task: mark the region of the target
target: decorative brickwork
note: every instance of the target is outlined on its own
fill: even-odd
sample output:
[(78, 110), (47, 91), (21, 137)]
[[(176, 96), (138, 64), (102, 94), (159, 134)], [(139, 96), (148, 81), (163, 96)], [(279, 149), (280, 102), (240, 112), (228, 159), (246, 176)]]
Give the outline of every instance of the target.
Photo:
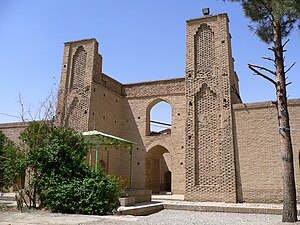
[(79, 89), (84, 87), (85, 70), (86, 66), (86, 56), (87, 54), (82, 46), (79, 46), (76, 51), (75, 55), (73, 57), (73, 64), (72, 73), (70, 79), (70, 90), (75, 89)]
[(99, 64), (101, 65), (101, 61), (97, 64), (94, 63), (96, 57), (99, 61), (98, 49), (98, 44), (95, 39), (86, 39), (78, 41), (70, 42), (65, 43), (62, 73), (61, 78), (60, 87), (58, 95), (57, 117), (56, 121), (58, 125), (67, 125), (73, 127), (75, 130), (80, 131), (88, 130), (89, 122), (89, 118), (91, 87), (93, 78), (93, 74), (95, 70), (99, 71)]
[(215, 52), (214, 39), (214, 35), (211, 29), (205, 24), (201, 26), (200, 26), (195, 36), (195, 55), (196, 61), (195, 66), (196, 76), (202, 77), (204, 76), (211, 75), (213, 71), (212, 72), (213, 67), (213, 63), (215, 60)]
[(87, 115), (88, 107), (87, 102), (88, 98), (84, 90), (85, 81), (86, 59), (87, 54), (83, 46), (78, 46), (73, 56), (72, 65), (72, 71), (71, 75), (69, 79), (70, 85), (69, 83), (68, 95), (69, 101), (66, 102), (65, 117), (64, 124), (69, 124), (73, 121), (79, 121), (73, 125), (73, 129), (80, 130), (83, 125), (83, 121), (81, 120), (82, 112)]
[(87, 54), (82, 46), (79, 46), (76, 50), (75, 54), (73, 56), (72, 72), (69, 81), (70, 82), (68, 91), (69, 91), (66, 97), (68, 100), (64, 104), (64, 118), (63, 125), (71, 125), (74, 129), (80, 131), (85, 129), (82, 128), (86, 126), (87, 121), (82, 119), (82, 117), (88, 117), (83, 114), (87, 114), (89, 108), (88, 101), (89, 88), (84, 89), (85, 83), (85, 79), (86, 73), (85, 75), (86, 63), (86, 56)]
[(219, 141), (222, 135), (220, 126), (221, 122), (220, 113), (219, 114), (220, 107), (220, 103), (217, 98), (217, 95), (208, 88), (206, 84), (204, 84), (199, 92), (196, 93), (195, 102), (195, 140), (196, 138), (195, 147), (195, 185), (213, 185), (218, 186), (221, 182), (220, 159), (220, 148), (221, 146)]
[(236, 194), (235, 167), (233, 137), (231, 109), (230, 80), (230, 68), (229, 61), (231, 60), (228, 49), (229, 36), (227, 24), (228, 20), (226, 14), (222, 14), (188, 21), (187, 26), (186, 93), (187, 116), (186, 133), (186, 198), (190, 200), (211, 200), (236, 201)]

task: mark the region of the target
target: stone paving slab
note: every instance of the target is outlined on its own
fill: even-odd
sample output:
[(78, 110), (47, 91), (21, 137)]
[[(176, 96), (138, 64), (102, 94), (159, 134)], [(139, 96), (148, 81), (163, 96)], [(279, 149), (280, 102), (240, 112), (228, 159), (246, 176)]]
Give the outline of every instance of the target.
[(168, 200), (179, 201), (183, 201), (184, 199), (184, 195), (180, 195), (168, 194), (159, 194), (155, 195), (152, 195), (151, 197), (152, 201), (157, 201)]
[[(167, 212), (172, 211), (180, 213), (194, 212), (197, 213), (212, 213), (216, 213), (216, 215), (228, 214), (242, 213), (246, 215), (261, 214), (278, 215), (278, 224), (281, 224), (279, 219), (282, 212), (282, 204), (245, 203), (236, 203), (214, 202), (192, 202), (183, 200), (182, 196), (152, 196), (152, 199), (157, 199), (159, 200), (146, 203), (141, 203), (128, 207), (119, 207), (118, 214), (123, 216), (94, 216), (78, 215), (56, 214), (40, 211), (27, 214), (16, 212), (0, 212), (0, 225), (16, 224), (95, 224), (106, 224), (104, 221), (111, 221), (107, 224), (129, 224), (137, 220), (133, 218), (140, 218), (134, 216), (156, 215), (158, 211), (163, 211)], [(41, 222), (35, 223), (37, 222), (30, 223), (24, 218), (33, 216)], [(51, 223), (47, 223), (47, 219), (42, 215), (52, 215)], [(10, 219), (20, 221), (16, 223), (10, 223)], [(78, 222), (75, 223), (71, 222), (74, 220)], [(300, 205), (297, 205), (298, 209), (300, 209)], [(300, 210), (298, 210), (298, 215), (300, 215)], [(72, 217), (69, 222), (68, 217)], [(59, 221), (66, 221), (62, 223)], [(85, 222), (81, 223), (80, 220)], [(295, 224), (300, 224), (299, 222)]]
[(0, 202), (1, 200), (6, 201), (15, 201), (15, 197), (16, 193), (12, 192), (13, 193), (1, 193), (0, 191)]
[[(157, 201), (149, 203), (139, 205), (124, 207), (120, 207), (118, 210), (119, 213), (123, 215), (147, 215), (151, 213), (156, 212), (163, 209), (180, 210), (194, 211), (205, 212), (213, 212), (236, 213), (264, 214), (282, 215), (282, 204), (274, 204), (252, 203), (236, 203), (214, 202), (194, 202), (179, 200), (175, 201), (171, 200), (157, 200)], [(297, 208), (300, 209), (300, 205), (298, 205)], [(298, 214), (300, 215), (300, 210), (298, 210)], [(153, 212), (150, 212), (152, 208)]]
[(160, 211), (164, 209), (164, 207), (163, 203), (157, 202), (150, 202), (146, 203), (142, 203), (136, 204), (133, 206), (122, 206), (117, 209), (118, 215), (133, 215), (135, 216), (148, 215), (159, 212)]
[(71, 225), (104, 225), (108, 224), (119, 225), (194, 225), (267, 225), (300, 225), (300, 223), (281, 223), (281, 216), (277, 215), (255, 214), (222, 213), (212, 212), (182, 211), (184, 210), (163, 210), (157, 213), (146, 216), (99, 216), (81, 215), (69, 214), (51, 213), (47, 211), (39, 210), (25, 213), (15, 212), (0, 212), (0, 225), (52, 225), (56, 224)]

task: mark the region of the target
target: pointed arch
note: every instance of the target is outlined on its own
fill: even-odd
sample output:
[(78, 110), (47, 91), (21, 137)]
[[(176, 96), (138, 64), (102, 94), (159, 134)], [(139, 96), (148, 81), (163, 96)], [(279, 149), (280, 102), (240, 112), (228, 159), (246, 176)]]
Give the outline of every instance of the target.
[(195, 165), (195, 184), (197, 185), (205, 183), (205, 182), (213, 185), (217, 185), (221, 182), (220, 169), (220, 162), (219, 162), (221, 151), (221, 147), (219, 141), (221, 138), (222, 133), (221, 126), (221, 115), (220, 113), (221, 103), (216, 93), (210, 89), (206, 83), (204, 83), (196, 94), (195, 97)]
[(172, 105), (169, 100), (161, 98), (157, 98), (149, 103), (146, 108), (146, 135), (156, 135), (169, 134), (171, 133), (172, 121)]
[(171, 191), (171, 167), (170, 169), (171, 156), (170, 152), (163, 146), (159, 144), (155, 145), (148, 150), (146, 154), (146, 182), (145, 184), (147, 189), (153, 190), (152, 191), (152, 193), (168, 192)]
[(86, 66), (86, 58), (87, 54), (83, 47), (84, 46), (79, 46), (76, 51), (73, 57), (72, 70), (70, 82), (70, 90), (75, 89), (79, 89), (84, 87), (84, 81)]
[(206, 76), (212, 74), (213, 70), (213, 65), (215, 61), (215, 48), (214, 37), (214, 33), (210, 27), (206, 24), (202, 24), (198, 29), (194, 37), (195, 55), (195, 66), (196, 76)]

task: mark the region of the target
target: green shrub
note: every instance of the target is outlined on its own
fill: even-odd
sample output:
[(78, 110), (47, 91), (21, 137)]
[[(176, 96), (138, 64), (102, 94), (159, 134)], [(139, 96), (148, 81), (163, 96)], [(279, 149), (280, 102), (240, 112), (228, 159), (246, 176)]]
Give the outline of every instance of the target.
[(109, 214), (116, 208), (120, 192), (119, 182), (117, 180), (110, 177), (106, 175), (101, 172), (92, 172), (90, 175), (83, 178), (75, 178), (72, 180), (62, 180), (59, 178), (52, 178), (48, 180), (48, 186), (44, 193), (46, 197), (45, 206), (49, 209), (56, 212), (68, 213), (91, 214)]
[(42, 203), (38, 207), (45, 206), (54, 211), (69, 213), (96, 214), (104, 214), (111, 213), (116, 206), (121, 189), (117, 180), (105, 175), (102, 171), (96, 172), (86, 164), (85, 158), (87, 154), (87, 146), (82, 136), (72, 129), (67, 127), (57, 127), (51, 123), (45, 122), (32, 122), (26, 130), (21, 134), (21, 138), (25, 144), (26, 160), (28, 170), (31, 176), (28, 189), (30, 194), (29, 198), (33, 207), (36, 207), (38, 202)]
[(53, 174), (60, 175), (66, 179), (81, 176), (85, 176), (86, 170), (84, 165), (84, 160), (87, 154), (87, 150), (85, 142), (82, 136), (72, 129), (67, 127), (57, 127), (50, 123), (49, 124), (45, 123), (32, 122), (28, 128), (22, 133), (21, 137), (28, 147), (29, 147), (26, 156), (27, 163), (30, 168), (36, 170), (40, 176), (49, 176)]
[(18, 178), (19, 178), (24, 175), (25, 167), (26, 167), (24, 159), (24, 153), (11, 141), (0, 131), (0, 191), (4, 191), (6, 190), (14, 184), (16, 184), (17, 177)]

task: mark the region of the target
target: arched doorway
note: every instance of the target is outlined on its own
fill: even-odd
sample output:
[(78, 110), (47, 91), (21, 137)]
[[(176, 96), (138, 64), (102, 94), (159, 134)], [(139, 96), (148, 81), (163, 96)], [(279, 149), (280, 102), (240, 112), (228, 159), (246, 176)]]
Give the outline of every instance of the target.
[(164, 147), (160, 145), (156, 145), (149, 150), (146, 155), (146, 188), (152, 190), (152, 193), (171, 192), (171, 170), (170, 166), (171, 162), (171, 156), (168, 150)]

